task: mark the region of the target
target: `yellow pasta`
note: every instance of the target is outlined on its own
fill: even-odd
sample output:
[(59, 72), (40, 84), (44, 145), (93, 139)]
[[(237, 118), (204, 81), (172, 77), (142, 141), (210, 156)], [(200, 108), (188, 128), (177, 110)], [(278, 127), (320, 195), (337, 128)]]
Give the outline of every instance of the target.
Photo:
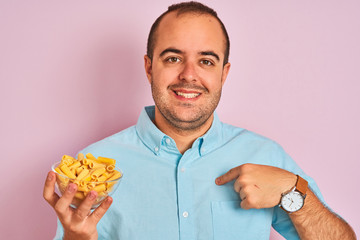
[(75, 198), (80, 199), (84, 199), (85, 197), (84, 193), (79, 191), (75, 193)]
[(65, 175), (70, 178), (76, 178), (75, 174), (72, 173), (70, 169), (69, 169), (67, 165), (62, 165), (60, 168)]
[(84, 156), (86, 156), (86, 158), (93, 160), (98, 160), (90, 153), (88, 153)]
[(68, 155), (63, 155), (62, 160), (69, 160), (73, 161), (76, 160), (72, 157)]
[(73, 162), (73, 160), (69, 159), (64, 159), (64, 161), (63, 159), (61, 163), (64, 165), (70, 166)]
[(121, 177), (121, 173), (117, 171), (115, 173), (114, 171), (114, 175), (113, 173), (109, 179), (106, 180), (109, 181), (114, 180)]
[(89, 172), (82, 180), (86, 182), (88, 182), (92, 180), (91, 176), (91, 172)]
[(80, 161), (84, 159), (84, 154), (83, 153), (79, 153), (78, 156), (78, 160)]
[(62, 175), (65, 175), (60, 169), (59, 167), (62, 165), (59, 165), (59, 166), (55, 168), (55, 171)]
[(88, 165), (90, 162), (90, 160), (85, 158), (81, 160), (81, 161), (83, 165), (84, 166), (88, 166)]
[(100, 197), (106, 197), (109, 191), (109, 189), (107, 189), (107, 191), (100, 192), (98, 195)]
[(105, 165), (100, 163), (94, 162), (90, 162), (88, 165), (88, 167), (92, 169), (99, 168), (104, 168), (107, 166)]
[(88, 159), (86, 158), (82, 160), (82, 162), (84, 165), (89, 167), (90, 168), (106, 167), (106, 164), (104, 164), (92, 159)]
[(79, 161), (74, 161), (73, 164), (72, 163), (69, 167), (70, 169), (73, 168), (79, 168), (81, 166), (81, 162)]
[(54, 169), (56, 170), (55, 171), (59, 173), (61, 175), (58, 175), (59, 178), (62, 183), (66, 183), (70, 180), (67, 178), (61, 177), (66, 175), (61, 171), (59, 167), (58, 167)]
[(107, 187), (106, 188), (105, 184), (100, 184), (96, 186), (91, 190), (93, 190), (97, 192), (104, 192), (105, 191)]
[(76, 171), (76, 175), (78, 179), (79, 174), (83, 171), (83, 168), (77, 168)]
[(98, 178), (99, 183), (100, 182), (102, 182), (107, 180), (112, 174), (113, 173), (105, 172)]
[[(111, 181), (117, 179), (121, 177), (121, 173), (117, 171), (115, 172), (113, 172), (115, 173), (111, 175), (110, 178), (107, 179), (107, 181)], [(115, 182), (108, 182), (107, 185), (108, 188), (110, 188), (117, 182), (113, 181)]]
[(88, 190), (92, 190), (96, 185), (96, 183), (95, 182), (91, 182), (87, 184), (87, 186)]
[(86, 186), (86, 182), (84, 181), (79, 181), (79, 186), (83, 187)]
[(59, 174), (57, 180), (60, 192), (64, 192), (69, 181), (78, 185), (77, 191), (74, 197), (74, 203), (79, 204), (85, 198), (89, 191), (96, 191), (98, 194), (98, 201), (105, 199), (105, 198), (112, 189), (116, 181), (114, 181), (109, 183), (105, 181), (110, 181), (118, 179), (122, 177), (121, 173), (115, 169), (115, 159), (103, 157), (96, 158), (90, 153), (85, 154), (79, 153), (76, 159), (68, 155), (64, 155), (59, 165), (54, 170)]
[(83, 186), (79, 185), (78, 187), (78, 191), (83, 192), (87, 192), (89, 190), (87, 185)]
[(106, 172), (106, 168), (96, 168), (91, 174), (91, 178), (95, 179), (96, 178), (97, 178), (101, 175)]
[(82, 170), (78, 175), (76, 178), (76, 179), (81, 180), (82, 180), (89, 174), (89, 170), (87, 169), (82, 169)]
[(115, 168), (115, 165), (111, 164), (111, 165), (106, 166), (106, 171), (110, 172), (110, 173), (114, 172)]
[(114, 165), (116, 161), (115, 160), (115, 159), (108, 158), (104, 157), (98, 157), (97, 160), (99, 162), (107, 164)]

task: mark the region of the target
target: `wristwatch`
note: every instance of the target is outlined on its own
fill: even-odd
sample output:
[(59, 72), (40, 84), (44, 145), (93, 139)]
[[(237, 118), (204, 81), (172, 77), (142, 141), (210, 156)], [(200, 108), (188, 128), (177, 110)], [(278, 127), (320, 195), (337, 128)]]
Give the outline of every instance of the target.
[(308, 182), (304, 179), (297, 175), (297, 181), (295, 186), (289, 191), (282, 194), (281, 199), (279, 206), (284, 210), (289, 213), (291, 213), (295, 212), (299, 210), (303, 207), (305, 200), (306, 194), (308, 187)]

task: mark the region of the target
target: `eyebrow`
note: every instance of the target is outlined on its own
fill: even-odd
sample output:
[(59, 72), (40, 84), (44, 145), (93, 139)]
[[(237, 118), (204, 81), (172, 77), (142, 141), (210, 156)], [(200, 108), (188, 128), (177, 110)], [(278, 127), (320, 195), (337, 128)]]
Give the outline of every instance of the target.
[(211, 51), (204, 51), (199, 53), (201, 54), (199, 55), (208, 56), (209, 55), (214, 57), (218, 60), (216, 61), (220, 61), (220, 60), (219, 56), (215, 53)]
[(161, 57), (165, 54), (169, 52), (180, 54), (184, 53), (181, 51), (181, 50), (173, 48), (168, 48), (164, 50), (160, 53), (160, 57)]
[[(161, 57), (167, 53), (170, 52), (178, 54), (182, 54), (184, 52), (178, 49), (174, 48), (169, 47), (171, 48), (168, 48), (162, 51), (159, 56)], [(212, 51), (203, 51), (198, 53), (203, 56), (212, 56), (216, 58), (218, 62), (219, 60), (220, 62), (220, 59), (218, 55), (219, 54), (217, 54)]]

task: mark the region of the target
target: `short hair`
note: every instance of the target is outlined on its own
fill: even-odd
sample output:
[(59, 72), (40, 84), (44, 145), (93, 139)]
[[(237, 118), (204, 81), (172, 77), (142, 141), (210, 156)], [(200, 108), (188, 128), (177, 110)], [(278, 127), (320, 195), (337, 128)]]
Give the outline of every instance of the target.
[(178, 16), (182, 14), (187, 13), (207, 14), (212, 16), (217, 19), (220, 24), (226, 41), (225, 45), (224, 60), (223, 64), (225, 65), (228, 61), (230, 49), (230, 43), (228, 34), (226, 29), (224, 25), (217, 15), (216, 11), (209, 7), (201, 3), (193, 1), (188, 2), (184, 2), (176, 4), (169, 6), (167, 11), (162, 14), (156, 19), (151, 28), (148, 36), (147, 47), (147, 55), (152, 61), (156, 40), (156, 32), (161, 21), (163, 17), (167, 14), (171, 12), (177, 11)]

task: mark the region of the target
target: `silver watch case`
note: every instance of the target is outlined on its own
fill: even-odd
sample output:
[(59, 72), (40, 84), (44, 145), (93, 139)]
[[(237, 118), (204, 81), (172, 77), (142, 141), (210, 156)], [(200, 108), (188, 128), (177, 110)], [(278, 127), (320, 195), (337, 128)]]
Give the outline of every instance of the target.
[(290, 191), (282, 194), (281, 199), (279, 206), (284, 210), (289, 213), (292, 213), (300, 210), (304, 205), (305, 200), (305, 196), (300, 193), (301, 192), (296, 191), (296, 187), (295, 187)]

